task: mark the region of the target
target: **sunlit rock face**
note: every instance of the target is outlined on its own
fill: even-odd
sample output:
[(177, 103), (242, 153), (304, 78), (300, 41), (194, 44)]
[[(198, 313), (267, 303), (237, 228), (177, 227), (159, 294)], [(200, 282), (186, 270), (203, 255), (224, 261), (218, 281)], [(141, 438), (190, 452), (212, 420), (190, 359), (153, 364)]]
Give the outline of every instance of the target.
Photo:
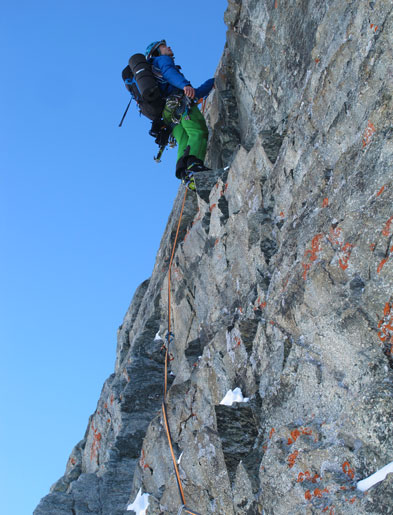
[[(217, 72), (216, 89), (209, 100), (207, 113), (210, 135), (208, 162), (216, 171), (196, 179), (200, 195), (187, 194), (171, 275), (171, 324), (175, 336), (171, 348), (168, 405), (168, 418), (188, 508), (203, 514), (384, 514), (393, 512), (392, 486), (389, 478), (366, 493), (356, 489), (357, 482), (393, 461), (393, 175), (392, 82), (393, 17), (391, 1), (300, 0), (292, 3), (279, 0), (230, 0), (224, 17), (228, 26), (227, 41)], [(184, 193), (181, 187), (174, 204), (151, 278), (138, 288), (118, 334), (117, 360), (114, 374), (107, 380), (83, 440), (73, 449), (65, 474), (38, 506), (34, 514), (124, 514), (139, 492), (150, 494), (147, 514), (178, 513), (181, 503), (161, 412), (164, 373), (162, 347), (168, 323), (168, 266)], [(245, 401), (226, 405), (220, 404), (228, 391), (239, 388)]]

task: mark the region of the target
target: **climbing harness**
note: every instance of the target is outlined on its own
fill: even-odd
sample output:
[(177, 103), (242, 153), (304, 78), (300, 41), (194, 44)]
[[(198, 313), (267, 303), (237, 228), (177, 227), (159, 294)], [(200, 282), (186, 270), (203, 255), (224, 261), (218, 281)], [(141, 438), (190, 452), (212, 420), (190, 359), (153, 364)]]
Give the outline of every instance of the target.
[(176, 459), (173, 448), (172, 439), (169, 426), (166, 401), (167, 391), (168, 362), (170, 359), (170, 346), (174, 341), (174, 335), (171, 329), (171, 269), (179, 233), (181, 223), (188, 189), (186, 187), (181, 209), (175, 237), (171, 254), (168, 271), (168, 328), (166, 338), (166, 345), (162, 346), (165, 350), (165, 366), (164, 389), (162, 408), (162, 413), (164, 425), (172, 458), (177, 484), (182, 505), (179, 507), (178, 515), (184, 512), (193, 515), (200, 515), (198, 512), (194, 511), (187, 507), (183, 488)]
[(176, 125), (180, 123), (183, 116), (187, 120), (189, 120), (189, 110), (193, 103), (192, 99), (191, 99), (182, 93), (177, 94), (173, 94), (168, 97), (165, 104), (164, 110), (171, 118), (172, 124)]
[[(157, 156), (154, 157), (155, 162), (161, 162), (161, 157), (168, 143), (170, 148), (174, 148), (176, 145), (176, 141), (172, 134), (173, 128), (180, 123), (182, 118), (189, 120), (189, 113), (194, 101), (182, 93), (176, 93), (169, 96), (166, 100), (164, 109), (165, 117), (170, 119), (170, 125), (165, 125), (158, 136), (155, 141), (159, 146), (159, 150)], [(156, 136), (155, 135), (152, 130), (148, 133), (154, 136)], [(160, 139), (161, 136), (162, 142)]]

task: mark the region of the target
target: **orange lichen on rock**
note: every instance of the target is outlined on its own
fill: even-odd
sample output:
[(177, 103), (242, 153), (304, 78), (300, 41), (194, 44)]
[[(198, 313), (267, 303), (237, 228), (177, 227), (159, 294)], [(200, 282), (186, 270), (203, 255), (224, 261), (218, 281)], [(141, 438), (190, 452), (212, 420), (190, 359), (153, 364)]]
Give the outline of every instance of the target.
[(292, 468), (294, 465), (299, 454), (299, 451), (295, 450), (290, 456), (289, 454), (288, 460), (288, 464), (289, 468)]
[(383, 192), (385, 188), (385, 185), (381, 187), (381, 188), (376, 195), (377, 197), (380, 196)]
[(322, 498), (324, 493), (329, 493), (329, 490), (326, 488), (322, 490), (318, 488), (316, 489), (315, 489), (313, 493), (309, 490), (308, 489), (305, 493), (305, 496), (306, 500), (311, 500), (313, 496), (317, 498)]
[(305, 255), (305, 257), (309, 257), (310, 261), (314, 261), (318, 258), (317, 254), (321, 251), (320, 242), (323, 237), (323, 235), (322, 234), (318, 234), (312, 239), (311, 246), (311, 250), (306, 250)]
[(329, 202), (328, 198), (324, 198), (323, 202), (322, 203), (322, 207), (324, 208), (328, 207), (329, 203)]
[(321, 252), (321, 241), (323, 237), (323, 234), (317, 234), (312, 240), (311, 245), (311, 249), (307, 249), (304, 254), (304, 258), (310, 260), (309, 264), (308, 262), (302, 263), (303, 269), (303, 279), (306, 280), (307, 276), (307, 272), (311, 269), (311, 262), (316, 261), (318, 257), (318, 253)]
[(292, 445), (299, 437), (301, 434), (309, 436), (312, 435), (312, 431), (311, 428), (299, 428), (301, 429), (296, 429), (290, 432), (291, 436), (292, 437), (288, 438), (288, 445)]
[(384, 258), (379, 264), (377, 268), (377, 273), (379, 274), (382, 270), (383, 266), (385, 265), (388, 260), (388, 258)]
[(259, 296), (256, 302), (256, 306), (254, 307), (254, 311), (258, 310), (259, 309), (261, 310), (265, 308), (267, 304), (267, 302), (265, 301), (261, 302), (261, 298)]
[(332, 245), (341, 246), (342, 242), (340, 238), (342, 230), (338, 227), (331, 227), (328, 235), (327, 238), (332, 244)]
[(311, 483), (316, 483), (320, 477), (318, 474), (316, 474), (312, 477), (310, 472), (308, 471), (303, 472), (299, 473), (298, 477), (297, 482), (302, 482), (306, 480), (313, 482)]
[(97, 454), (101, 444), (101, 440), (102, 436), (100, 432), (94, 427), (94, 423), (93, 422), (91, 428), (93, 431), (93, 442), (91, 447), (90, 460), (91, 461), (97, 457)]
[(303, 264), (305, 263), (302, 264), (303, 268), (303, 276), (302, 276), (304, 280), (306, 280), (308, 271), (310, 270), (311, 266), (310, 264)]
[(348, 461), (347, 461), (343, 463), (342, 468), (343, 472), (351, 479), (354, 479), (355, 474)]
[(348, 263), (352, 250), (352, 245), (348, 243), (347, 243), (340, 249), (343, 253), (343, 257), (339, 259), (339, 266), (345, 271), (348, 267)]
[[(392, 230), (393, 214), (387, 221), (385, 224), (384, 228), (382, 230), (382, 235), (385, 237), (389, 237)], [(393, 245), (389, 250), (388, 248), (387, 254), (385, 258), (381, 260), (377, 268), (377, 273), (379, 274), (382, 270), (384, 266), (389, 259), (391, 255), (393, 252)]]
[(337, 247), (337, 251), (341, 254), (338, 261), (339, 265), (342, 270), (346, 270), (348, 267), (348, 262), (353, 248), (353, 244), (347, 243), (346, 244), (341, 236), (342, 229), (338, 227), (331, 227), (329, 234), (326, 238), (329, 240), (333, 247)]
[(291, 432), (291, 438), (288, 439), (288, 445), (290, 445), (294, 443), (300, 435), (301, 434), (299, 430), (297, 429), (296, 429)]
[(386, 223), (384, 228), (382, 231), (382, 235), (388, 237), (390, 234), (393, 218), (393, 214)]
[(275, 428), (272, 428), (269, 433), (269, 438), (270, 440), (275, 432)]
[(140, 467), (143, 469), (150, 468), (150, 466), (146, 463), (145, 462), (145, 453), (143, 449), (142, 448), (141, 456), (139, 462)]
[(370, 143), (374, 133), (376, 132), (375, 126), (370, 122), (369, 122), (363, 136), (363, 147), (365, 147)]
[(388, 351), (390, 355), (393, 355), (393, 302), (391, 305), (388, 301), (384, 307), (383, 317), (379, 320), (378, 325), (379, 333), (378, 331), (378, 336), (382, 343), (388, 346)]

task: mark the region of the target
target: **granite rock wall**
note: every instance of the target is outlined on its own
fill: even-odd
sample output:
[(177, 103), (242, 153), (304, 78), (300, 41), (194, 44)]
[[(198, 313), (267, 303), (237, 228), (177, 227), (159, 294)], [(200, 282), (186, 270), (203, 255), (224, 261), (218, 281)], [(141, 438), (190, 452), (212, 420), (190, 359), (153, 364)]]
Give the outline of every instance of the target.
[[(393, 10), (391, 1), (339, 0), (229, 0), (225, 20), (228, 26), (227, 41), (217, 72), (217, 86), (209, 101), (206, 116), (210, 131), (208, 162), (220, 172), (197, 179), (201, 197), (188, 193), (172, 270), (171, 291), (172, 326), (175, 336), (171, 351), (168, 417), (188, 506), (202, 514), (393, 514), (392, 480), (388, 478), (365, 494), (356, 489), (356, 483), (393, 460), (393, 172), (392, 86), (393, 82)], [(73, 449), (65, 474), (36, 508), (35, 514), (122, 515), (140, 491), (149, 494), (148, 514), (177, 514), (181, 504), (160, 411), (163, 380), (163, 355), (160, 351), (168, 322), (168, 266), (184, 191), (180, 187), (158, 254), (151, 278), (139, 287), (119, 331), (115, 372), (106, 382), (83, 440)], [(228, 390), (238, 387), (249, 401), (228, 406), (219, 404)]]

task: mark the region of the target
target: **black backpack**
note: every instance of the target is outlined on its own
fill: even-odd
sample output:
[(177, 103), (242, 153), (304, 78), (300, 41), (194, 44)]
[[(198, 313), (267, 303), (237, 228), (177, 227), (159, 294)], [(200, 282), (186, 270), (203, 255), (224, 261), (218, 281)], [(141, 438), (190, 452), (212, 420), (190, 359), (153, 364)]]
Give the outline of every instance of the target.
[(131, 99), (124, 114), (119, 126), (121, 126), (133, 98), (139, 107), (139, 112), (154, 122), (160, 121), (163, 109), (165, 104), (165, 100), (162, 96), (156, 79), (152, 71), (152, 67), (143, 54), (134, 54), (129, 60), (129, 64), (122, 70), (122, 77), (126, 87), (131, 95)]

